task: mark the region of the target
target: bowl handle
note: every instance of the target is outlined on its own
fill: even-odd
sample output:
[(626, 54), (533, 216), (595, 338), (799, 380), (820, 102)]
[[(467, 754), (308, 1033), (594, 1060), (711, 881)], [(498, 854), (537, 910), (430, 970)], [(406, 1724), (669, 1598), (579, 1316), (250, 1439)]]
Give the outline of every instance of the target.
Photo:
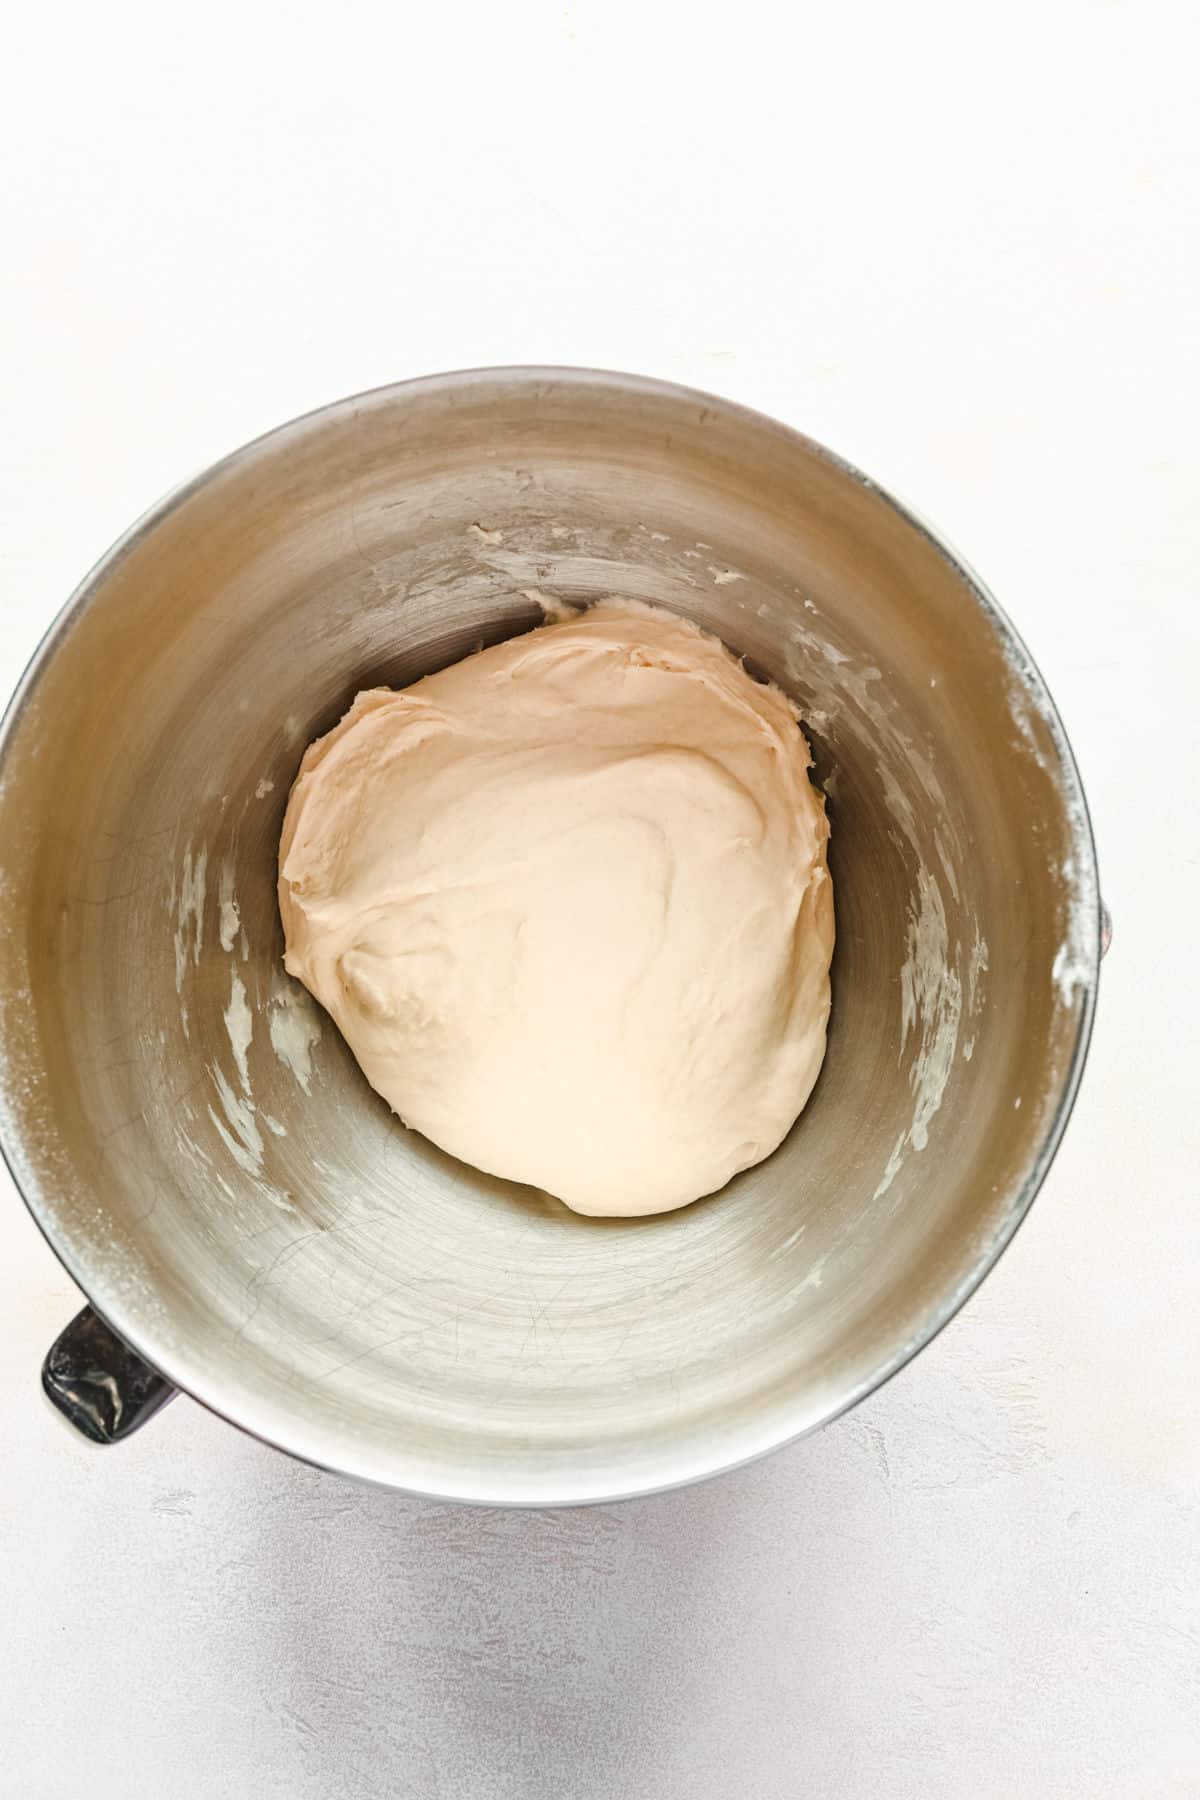
[(176, 1390), (158, 1373), (127, 1347), (89, 1306), (82, 1309), (51, 1347), (42, 1367), (42, 1388), (52, 1403), (83, 1436), (96, 1444), (114, 1444), (128, 1437), (175, 1395)]

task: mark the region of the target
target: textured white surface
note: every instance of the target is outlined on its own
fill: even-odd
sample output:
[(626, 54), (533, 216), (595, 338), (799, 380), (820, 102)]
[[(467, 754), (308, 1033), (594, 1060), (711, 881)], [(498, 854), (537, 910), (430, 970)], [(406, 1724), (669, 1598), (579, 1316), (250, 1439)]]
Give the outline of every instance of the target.
[(196, 1800), (213, 1794), (487, 1800), (714, 1800), (1176, 1797), (1200, 1795), (1200, 1403), (1197, 1380), (1197, 669), (1197, 278), (1193, 14), (1178, 4), (1019, 4), (987, 17), (949, 4), (821, 10), (781, 27), (753, 0), (712, 36), (674, 8), (553, 4), (410, 15), (218, 4), (195, 15), (154, 8), (26, 10), (6, 31), (3, 218), (0, 681), (5, 688), (85, 565), (164, 487), (288, 414), (364, 385), (440, 367), (538, 358), (631, 368), (715, 387), (801, 425), (913, 499), (964, 548), (1018, 620), (1061, 704), (1089, 785), (1115, 930), (1091, 1066), (1063, 1154), (1017, 1243), (961, 1319), (892, 1387), (821, 1437), (702, 1491), (571, 1515), (478, 1515), (365, 1492), (287, 1463), (181, 1401), (121, 1452), (75, 1443), (37, 1395), (37, 1363), (77, 1298), (6, 1184), (0, 1194), (4, 1475), (0, 1488), (0, 1794), (21, 1799)]

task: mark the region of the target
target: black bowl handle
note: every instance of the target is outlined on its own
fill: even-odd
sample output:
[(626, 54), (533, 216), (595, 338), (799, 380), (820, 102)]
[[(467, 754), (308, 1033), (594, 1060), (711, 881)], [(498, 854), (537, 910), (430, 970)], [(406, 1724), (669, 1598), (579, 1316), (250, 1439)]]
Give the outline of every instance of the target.
[(176, 1390), (158, 1373), (127, 1347), (89, 1306), (84, 1308), (61, 1334), (49, 1352), (42, 1367), (42, 1386), (50, 1401), (83, 1436), (96, 1444), (114, 1444), (128, 1437), (174, 1397)]

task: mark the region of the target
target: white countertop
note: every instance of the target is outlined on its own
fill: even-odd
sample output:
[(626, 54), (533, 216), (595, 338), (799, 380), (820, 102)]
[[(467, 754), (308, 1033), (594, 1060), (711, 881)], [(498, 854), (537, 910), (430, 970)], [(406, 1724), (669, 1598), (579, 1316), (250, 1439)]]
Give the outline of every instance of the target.
[(76, 2), (9, 25), (0, 317), (0, 686), (7, 692), (53, 611), (108, 542), (162, 490), (262, 428), (341, 393), (436, 368), (516, 360), (638, 369), (725, 392), (808, 430), (917, 503), (976, 563), (1028, 638), (1062, 708), (1089, 789), (1115, 934), (1083, 1096), (1049, 1183), (1002, 1265), (943, 1337), (886, 1390), (832, 1429), (754, 1468), (676, 1497), (570, 1514), (481, 1514), (372, 1493), (290, 1463), (180, 1400), (126, 1447), (97, 1452), (71, 1436), (38, 1394), (39, 1361), (78, 1298), (5, 1180), (0, 1190), (4, 1475), (0, 1490), (0, 1795), (18, 1800), (404, 1796), (406, 1800), (1007, 1800), (1200, 1795), (1200, 1045), (1196, 570), (1200, 563), (1195, 22), (1185, 7), (1127, 2), (801, 9), (786, 28), (757, 0), (720, 18), (622, 1), (441, 9), (330, 8), (83, 6)]

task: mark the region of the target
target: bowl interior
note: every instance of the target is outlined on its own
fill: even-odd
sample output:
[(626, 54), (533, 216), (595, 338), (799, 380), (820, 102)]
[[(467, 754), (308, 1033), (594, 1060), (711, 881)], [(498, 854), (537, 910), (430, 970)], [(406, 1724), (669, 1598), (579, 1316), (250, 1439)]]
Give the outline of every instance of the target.
[[(650, 1489), (740, 1460), (839, 1411), (924, 1340), (985, 1268), (1027, 1204), (1068, 1106), (1091, 1014), (1098, 922), (1090, 839), (1069, 751), (1023, 651), (958, 564), (887, 497), (813, 445), (740, 409), (654, 384), (562, 373), (502, 372), (413, 384), (327, 409), (244, 450), (153, 514), (92, 576), (11, 714), (0, 780), (0, 1121), (17, 1176), (44, 1228), (102, 1312), (164, 1371), (241, 1424), (312, 1460), (411, 1488), (469, 1498), (557, 1501)], [(829, 1056), (809, 1108), (777, 1154), (712, 1198), (658, 1220), (585, 1221), (542, 1194), (478, 1175), (403, 1128), (367, 1087), (334, 1029), (283, 972), (274, 886), (281, 813), (302, 751), (365, 684), (401, 684), (542, 619), (538, 594), (579, 601), (620, 593), (666, 605), (711, 629), (801, 701), (830, 808), (838, 934)]]

